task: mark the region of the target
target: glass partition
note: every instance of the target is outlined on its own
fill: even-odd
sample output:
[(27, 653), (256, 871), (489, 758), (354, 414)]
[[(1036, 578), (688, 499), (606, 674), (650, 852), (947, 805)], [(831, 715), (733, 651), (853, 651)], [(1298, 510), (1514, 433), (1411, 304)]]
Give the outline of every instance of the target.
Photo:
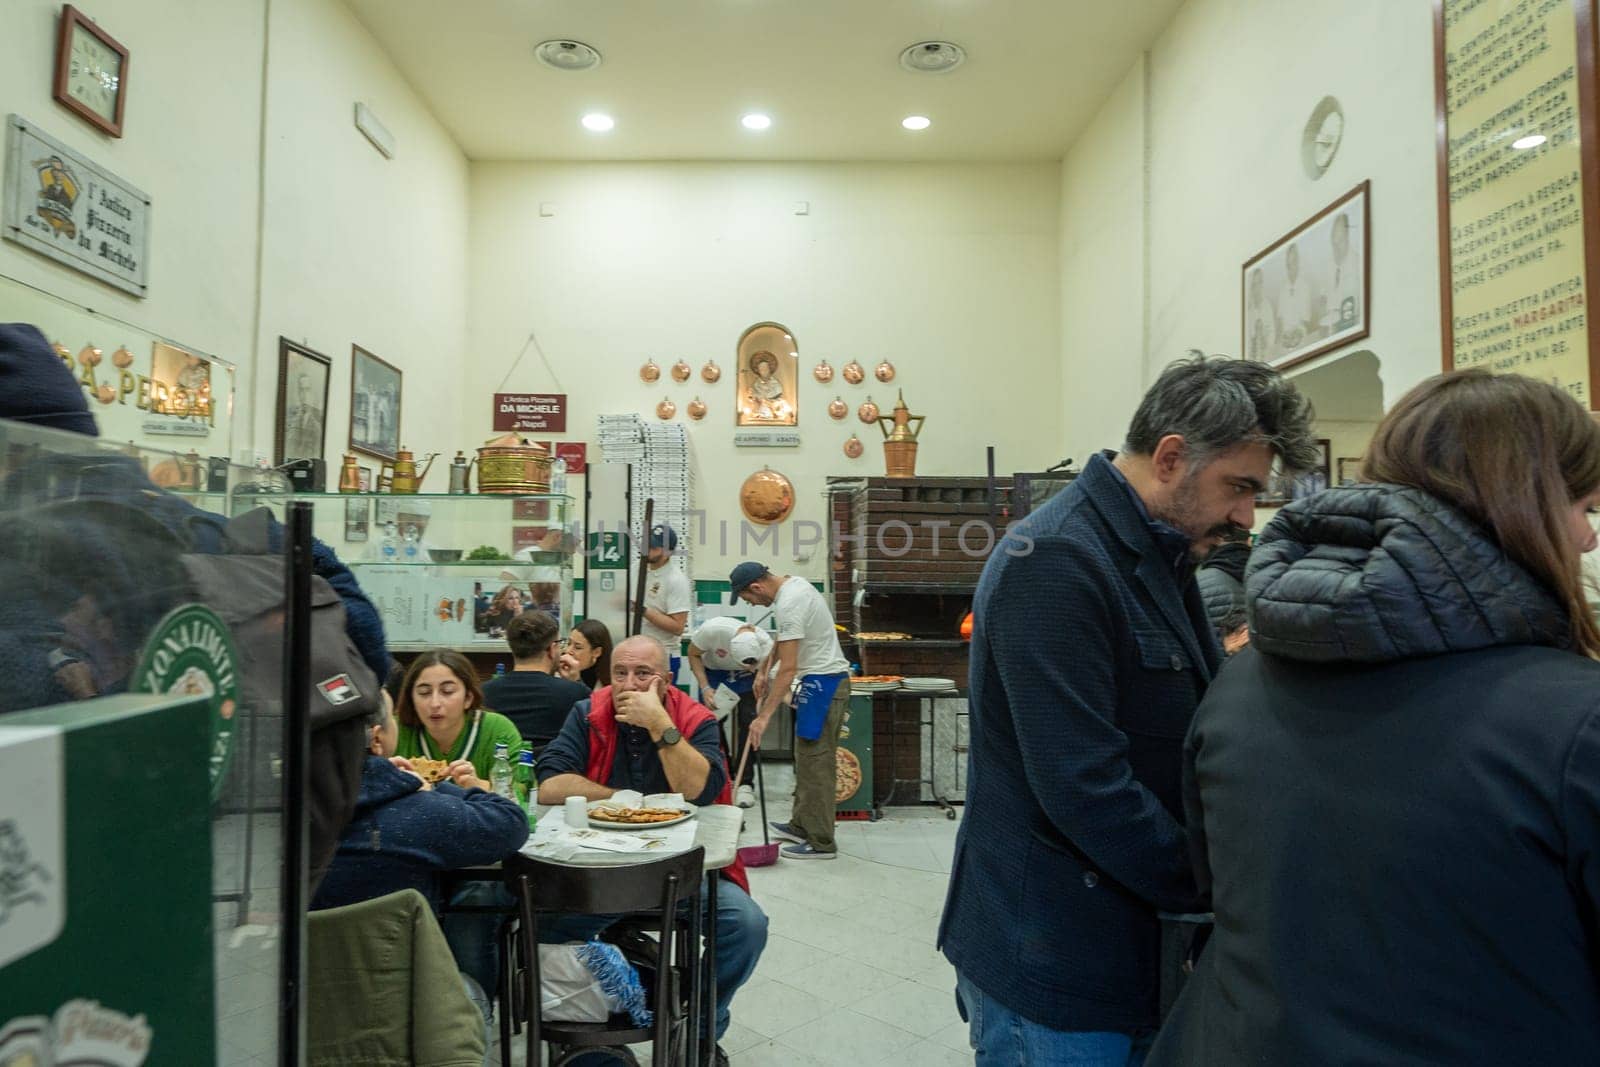
[[(9, 684), (0, 688), (0, 751), (23, 730), (75, 731), (110, 697), (143, 692), (169, 699), (98, 714), (121, 729), (70, 767), (64, 882), (72, 885), (72, 857), (84, 848), (110, 852), (128, 843), (94, 836), (123, 819), (154, 834), (152, 848), (166, 848), (187, 819), (209, 828), (208, 841), (192, 846), (181, 869), (140, 870), (144, 857), (130, 849), (125, 880), (98, 896), (106, 904), (66, 914), (56, 938), (29, 951), (32, 968), (57, 969), (50, 944), (70, 945), (87, 925), (104, 924), (117, 951), (87, 966), (82, 958), (59, 959), (74, 992), (70, 1003), (49, 1003), (46, 983), (21, 991), (4, 987), (8, 958), (0, 953), (0, 1040), (12, 1018), (56, 1020), (37, 1040), (66, 1041), (61, 1012), (90, 1011), (141, 1017), (154, 1062), (171, 1062), (175, 1034), (184, 1034), (182, 1062), (286, 1063), (278, 1038), (284, 842), (281, 682), (276, 692), (257, 667), (283, 661), (282, 628), (251, 627), (244, 641), (228, 619), (231, 606), (193, 561), (220, 555), (228, 517), (256, 499), (283, 499), (288, 485), (274, 472), (200, 463), (189, 453), (160, 451), (0, 420), (0, 641)], [(187, 724), (202, 766), (164, 766), (148, 751), (167, 723)], [(169, 893), (167, 922), (129, 929), (116, 911), (122, 895)], [(136, 782), (162, 775), (159, 804), (138, 790), (109, 791), (131, 771)], [(208, 944), (198, 960), (179, 956), (175, 944), (195, 929)], [(69, 1048), (40, 1049), (37, 1062), (74, 1062)], [(202, 874), (210, 895), (184, 896), (181, 886)], [(85, 807), (107, 813), (101, 819), (73, 817)], [(250, 554), (230, 543), (229, 555)]]

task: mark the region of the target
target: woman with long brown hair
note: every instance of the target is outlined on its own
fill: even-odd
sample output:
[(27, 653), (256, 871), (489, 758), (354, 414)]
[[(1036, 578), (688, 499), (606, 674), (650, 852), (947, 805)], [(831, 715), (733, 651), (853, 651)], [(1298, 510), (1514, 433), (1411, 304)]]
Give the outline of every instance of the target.
[(1199, 878), (1212, 895), (1216, 929), (1148, 1061), (1152, 1065), (1372, 1063), (1564, 1064), (1594, 1061), (1600, 1038), (1600, 638), (1583, 593), (1579, 557), (1596, 546), (1588, 514), (1600, 500), (1600, 425), (1569, 395), (1533, 379), (1468, 371), (1429, 379), (1404, 396), (1381, 422), (1365, 459), (1364, 484), (1334, 489), (1285, 507), (1261, 534), (1246, 577), (1252, 641), (1219, 675), (1194, 717), (1186, 746), (1186, 811)]
[(611, 684), (611, 656), (613, 641), (608, 628), (597, 619), (586, 619), (574, 627), (558, 664), (558, 674), (567, 680), (579, 682), (594, 690)]
[(509, 759), (514, 766), (524, 743), (515, 725), (503, 715), (485, 709), (482, 689), (470, 661), (462, 653), (436, 648), (417, 655), (406, 670), (395, 709), (399, 727), (396, 755), (409, 759), (415, 757), (447, 761), (449, 778), (462, 787), (489, 788), (496, 744), (506, 744)]

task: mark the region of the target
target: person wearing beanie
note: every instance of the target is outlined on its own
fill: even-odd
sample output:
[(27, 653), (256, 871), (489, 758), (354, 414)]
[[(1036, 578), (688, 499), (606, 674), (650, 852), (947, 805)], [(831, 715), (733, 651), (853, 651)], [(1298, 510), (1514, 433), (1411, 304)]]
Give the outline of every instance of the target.
[(91, 413), (81, 385), (41, 332), (31, 324), (21, 323), (0, 323), (0, 417), (33, 425), (71, 431), (93, 437), (98, 435), (98, 427)]

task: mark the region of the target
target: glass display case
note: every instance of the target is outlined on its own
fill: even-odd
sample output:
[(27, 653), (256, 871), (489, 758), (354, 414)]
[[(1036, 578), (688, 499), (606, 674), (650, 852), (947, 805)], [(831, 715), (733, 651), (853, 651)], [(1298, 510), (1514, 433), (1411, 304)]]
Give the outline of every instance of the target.
[(389, 650), (400, 653), (443, 647), (468, 652), (505, 652), (504, 625), (524, 610), (541, 609), (553, 615), (564, 634), (572, 625), (574, 560), (580, 545), (573, 498), (562, 495), (336, 493), (257, 495), (235, 493), (231, 499), (235, 514), (266, 503), (281, 518), (286, 502), (301, 499), (314, 504), (314, 533), (348, 565), (382, 617)]

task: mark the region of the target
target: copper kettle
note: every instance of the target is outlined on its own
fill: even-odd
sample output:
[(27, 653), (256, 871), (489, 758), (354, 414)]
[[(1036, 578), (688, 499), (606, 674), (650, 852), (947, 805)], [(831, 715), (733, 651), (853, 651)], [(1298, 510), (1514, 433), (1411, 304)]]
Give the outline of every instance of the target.
[(418, 472), (413, 452), (403, 448), (398, 451), (394, 464), (391, 492), (398, 494), (414, 494), (419, 492), (421, 483), (426, 477), (438, 453), (431, 453), (426, 456), (422, 470)]

